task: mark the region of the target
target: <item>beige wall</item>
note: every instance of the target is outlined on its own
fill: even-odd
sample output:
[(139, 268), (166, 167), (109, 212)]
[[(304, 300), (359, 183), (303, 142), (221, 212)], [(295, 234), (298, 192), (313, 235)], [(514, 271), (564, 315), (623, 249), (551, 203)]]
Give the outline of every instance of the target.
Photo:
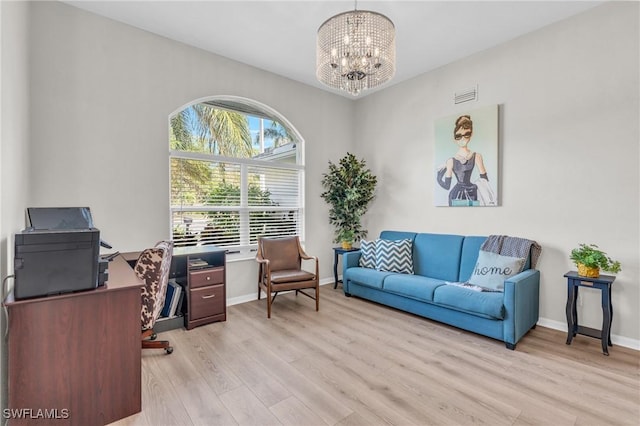
[[(568, 258), (569, 251), (579, 243), (596, 243), (624, 265), (613, 286), (613, 341), (640, 348), (639, 233), (639, 3), (607, 4), (502, 45), (392, 87), (358, 101), (356, 126), (360, 129), (356, 141), (358, 154), (365, 156), (380, 180), (378, 197), (367, 219), (373, 235), (383, 229), (479, 235), (505, 234), (537, 240), (544, 247), (539, 266), (541, 273), (540, 324), (566, 330), (566, 282), (562, 274), (575, 268)], [(493, 104), (500, 104), (499, 133), (501, 206), (496, 208), (450, 208), (433, 206), (434, 174), (434, 119)], [(599, 329), (601, 324), (600, 293), (596, 290), (585, 289), (579, 316), (586, 325)], [(479, 100), (456, 106), (453, 102), (453, 93), (478, 84)]]
[[(24, 225), (24, 207), (27, 201), (29, 189), (29, 131), (28, 44), (28, 3), (1, 1), (0, 6), (0, 89), (2, 96), (0, 107), (0, 270), (2, 277), (12, 274), (13, 246), (13, 233)], [(5, 316), (0, 314), (0, 381), (2, 385), (0, 393), (0, 408), (5, 408), (7, 399), (6, 374), (6, 346), (5, 331), (7, 326)], [(8, 280), (6, 285), (11, 286), (13, 281)]]
[[(31, 111), (33, 152), (31, 156), (31, 202), (37, 205), (91, 205), (95, 223), (103, 238), (120, 251), (137, 250), (169, 236), (168, 153), (168, 117), (186, 104), (200, 98), (217, 95), (230, 95), (250, 98), (273, 108), (289, 120), (305, 140), (306, 166), (306, 246), (309, 252), (320, 256), (322, 277), (329, 278), (332, 274), (331, 230), (327, 218), (327, 209), (320, 197), (320, 180), (328, 159), (337, 160), (350, 147), (354, 102), (302, 84), (56, 2), (34, 3), (31, 26), (32, 70), (31, 84), (32, 102)], [(229, 264), (228, 297), (234, 299), (257, 293), (255, 260)]]

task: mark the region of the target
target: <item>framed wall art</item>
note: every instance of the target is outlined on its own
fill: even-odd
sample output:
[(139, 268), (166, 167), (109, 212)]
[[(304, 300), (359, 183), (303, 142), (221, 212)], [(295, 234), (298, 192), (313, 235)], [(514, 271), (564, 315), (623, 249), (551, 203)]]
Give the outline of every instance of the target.
[(434, 202), (435, 206), (466, 207), (498, 206), (498, 195), (498, 105), (492, 105), (435, 120), (435, 165)]

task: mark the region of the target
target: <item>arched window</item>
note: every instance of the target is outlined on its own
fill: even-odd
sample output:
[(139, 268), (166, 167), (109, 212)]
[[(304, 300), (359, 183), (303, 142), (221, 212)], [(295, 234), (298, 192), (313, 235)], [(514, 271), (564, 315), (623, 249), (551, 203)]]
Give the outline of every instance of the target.
[(196, 102), (170, 117), (170, 202), (172, 235), (176, 246), (216, 244), (244, 257), (256, 248), (258, 236), (303, 235), (304, 168), (301, 138), (292, 126), (282, 117), (268, 107), (246, 99), (227, 97), (218, 97)]

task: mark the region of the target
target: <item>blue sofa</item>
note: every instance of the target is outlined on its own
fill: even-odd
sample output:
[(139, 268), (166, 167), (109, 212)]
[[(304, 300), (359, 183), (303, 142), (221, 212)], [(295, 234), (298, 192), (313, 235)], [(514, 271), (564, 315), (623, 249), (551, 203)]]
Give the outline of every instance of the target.
[(523, 271), (504, 281), (504, 292), (480, 292), (459, 286), (446, 284), (445, 282), (466, 282), (472, 274), (480, 248), (486, 237), (388, 231), (382, 231), (380, 239), (394, 240), (409, 239), (413, 241), (413, 274), (386, 272), (359, 266), (360, 250), (343, 254), (343, 289), (346, 296), (356, 296), (502, 341), (511, 350), (515, 349), (517, 343), (530, 329), (535, 327), (539, 317), (539, 288), (540, 274), (538, 270), (530, 269), (531, 259), (527, 259)]

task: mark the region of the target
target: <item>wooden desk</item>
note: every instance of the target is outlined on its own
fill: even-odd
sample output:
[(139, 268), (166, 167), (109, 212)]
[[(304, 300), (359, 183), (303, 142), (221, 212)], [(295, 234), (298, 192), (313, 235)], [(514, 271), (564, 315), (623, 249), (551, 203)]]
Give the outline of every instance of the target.
[(8, 312), (8, 408), (22, 413), (27, 418), (17, 419), (15, 414), (9, 421), (9, 425), (34, 424), (76, 425), (104, 425), (141, 411), (141, 282), (123, 257), (119, 256), (109, 263), (109, 275), (107, 285), (94, 290), (49, 297), (15, 301), (10, 294), (5, 302)]

